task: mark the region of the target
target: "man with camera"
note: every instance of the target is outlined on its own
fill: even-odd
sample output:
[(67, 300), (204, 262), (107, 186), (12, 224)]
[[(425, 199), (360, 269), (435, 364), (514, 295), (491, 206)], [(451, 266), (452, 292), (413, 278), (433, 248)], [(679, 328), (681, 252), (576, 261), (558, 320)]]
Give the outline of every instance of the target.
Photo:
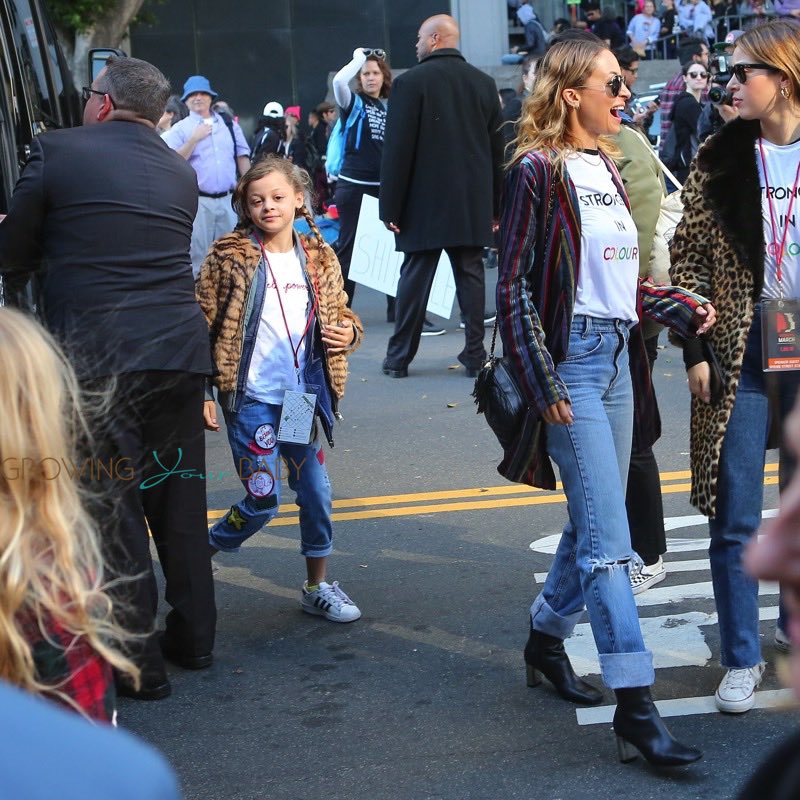
[(727, 84), (731, 77), (728, 65), (728, 60), (732, 53), (737, 39), (744, 33), (740, 30), (733, 30), (728, 33), (723, 41), (713, 45), (717, 55), (710, 60), (710, 70), (712, 74), (712, 84), (708, 92), (708, 103), (704, 104), (697, 126), (698, 141), (702, 143), (707, 138), (722, 128), (725, 124), (738, 116), (738, 111), (732, 106), (732, 98), (727, 88)]

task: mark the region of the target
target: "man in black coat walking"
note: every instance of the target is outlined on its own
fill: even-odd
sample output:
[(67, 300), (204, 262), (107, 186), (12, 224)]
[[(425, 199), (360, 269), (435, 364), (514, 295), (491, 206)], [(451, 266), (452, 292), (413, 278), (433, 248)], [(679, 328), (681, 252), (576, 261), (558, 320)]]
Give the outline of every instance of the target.
[(452, 264), (458, 300), (465, 318), (466, 345), (458, 357), (470, 376), (476, 375), (485, 358), (484, 337), (484, 286), (483, 248), (493, 244), (492, 225), (498, 214), (503, 152), (501, 109), (496, 85), (490, 77), (467, 63), (457, 48), (460, 32), (454, 18), (441, 14), (425, 20), (420, 28), (416, 47), (419, 64), (393, 81), (381, 166), (380, 219), (396, 236), (396, 249), (405, 254), (397, 290), (395, 331), (389, 341), (383, 372), (394, 377), (405, 377), (418, 348), (426, 306), (440, 254), (444, 248)]
[[(32, 141), (30, 158), (15, 190), (8, 215), (0, 226), (0, 272), (13, 283), (36, 273), (41, 291), (39, 307), (46, 325), (62, 344), (84, 387), (104, 395), (103, 418), (97, 421), (95, 457), (81, 474), (97, 507), (93, 508), (112, 573), (125, 579), (113, 589), (117, 619), (137, 637), (131, 642), (132, 657), (142, 671), (142, 689), (119, 684), (120, 693), (140, 699), (158, 699), (171, 693), (161, 653), (182, 666), (195, 669), (211, 665), (216, 615), (207, 528), (203, 410), (205, 377), (212, 371), (207, 325), (195, 298), (189, 250), (199, 191), (194, 170), (161, 140), (155, 129), (170, 93), (169, 81), (153, 65), (135, 58), (112, 59), (84, 92), (84, 127), (45, 133)], [(158, 593), (150, 556), (148, 526), (155, 542), (166, 581), (166, 597), (171, 607), (161, 641), (154, 632)]]

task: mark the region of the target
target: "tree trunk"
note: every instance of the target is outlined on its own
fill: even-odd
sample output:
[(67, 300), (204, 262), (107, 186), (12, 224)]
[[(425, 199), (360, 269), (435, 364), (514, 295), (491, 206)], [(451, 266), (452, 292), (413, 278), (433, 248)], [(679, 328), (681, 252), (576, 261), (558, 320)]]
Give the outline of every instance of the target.
[(115, 8), (90, 28), (80, 33), (69, 33), (59, 30), (58, 34), (61, 45), (71, 70), (76, 88), (89, 84), (88, 63), (87, 59), (89, 50), (98, 47), (119, 47), (127, 39), (129, 25), (143, 5), (144, 0), (117, 0)]

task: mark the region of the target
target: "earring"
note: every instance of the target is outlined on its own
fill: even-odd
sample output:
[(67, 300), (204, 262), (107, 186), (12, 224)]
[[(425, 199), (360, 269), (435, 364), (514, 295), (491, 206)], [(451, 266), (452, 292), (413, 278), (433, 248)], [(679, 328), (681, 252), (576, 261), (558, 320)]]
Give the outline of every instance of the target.
[(782, 86), (780, 90), (780, 93), (784, 99), (789, 99), (791, 95), (790, 89), (786, 86)]

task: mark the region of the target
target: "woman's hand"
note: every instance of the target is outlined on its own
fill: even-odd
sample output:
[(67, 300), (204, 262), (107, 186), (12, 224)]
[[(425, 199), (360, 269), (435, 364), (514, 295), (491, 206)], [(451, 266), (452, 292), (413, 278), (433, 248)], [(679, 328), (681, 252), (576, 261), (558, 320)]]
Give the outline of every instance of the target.
[(560, 400), (556, 403), (551, 405), (543, 412), (542, 417), (548, 424), (561, 424), (568, 425), (573, 423), (574, 419), (571, 409), (571, 405), (569, 401), (565, 400)]
[(711, 303), (706, 303), (696, 309), (695, 314), (696, 334), (701, 335), (708, 331), (714, 324), (716, 320), (716, 311)]
[(210, 431), (219, 431), (220, 427), (217, 420), (216, 405), (215, 400), (206, 400), (204, 403), (203, 412), (203, 416), (206, 429)]
[(710, 367), (707, 361), (702, 361), (688, 369), (687, 374), (690, 393), (705, 403), (709, 404), (711, 399), (710, 376)]
[(339, 354), (347, 350), (354, 343), (356, 336), (356, 331), (353, 325), (345, 321), (341, 321), (337, 326), (322, 326), (322, 339), (326, 346), (328, 354), (333, 355)]

